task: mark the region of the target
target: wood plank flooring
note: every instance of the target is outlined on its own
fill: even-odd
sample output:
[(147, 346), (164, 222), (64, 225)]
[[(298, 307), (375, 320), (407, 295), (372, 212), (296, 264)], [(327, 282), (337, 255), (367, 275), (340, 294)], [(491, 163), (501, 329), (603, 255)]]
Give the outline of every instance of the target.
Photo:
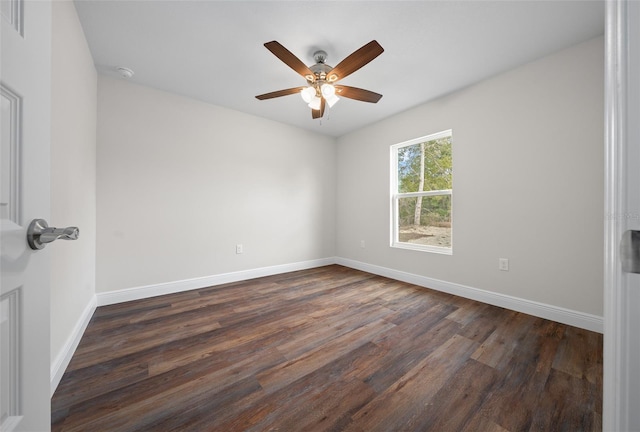
[(335, 265), (98, 308), (52, 400), (52, 431), (431, 431), (601, 431), (602, 381), (602, 335)]

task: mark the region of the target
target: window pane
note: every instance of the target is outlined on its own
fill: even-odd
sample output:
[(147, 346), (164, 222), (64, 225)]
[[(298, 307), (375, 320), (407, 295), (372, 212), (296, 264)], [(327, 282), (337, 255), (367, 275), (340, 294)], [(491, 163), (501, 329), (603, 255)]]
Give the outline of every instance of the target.
[(398, 192), (402, 193), (452, 189), (452, 167), (451, 136), (441, 138), (398, 148)]
[(441, 195), (439, 196), (434, 196), (403, 198), (398, 198), (398, 238), (399, 242), (443, 247), (451, 248), (451, 195)]

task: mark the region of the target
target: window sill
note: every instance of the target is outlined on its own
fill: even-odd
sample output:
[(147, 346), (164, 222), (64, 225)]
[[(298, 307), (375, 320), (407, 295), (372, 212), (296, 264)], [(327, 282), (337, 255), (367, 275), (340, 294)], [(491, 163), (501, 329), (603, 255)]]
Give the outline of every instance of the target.
[(435, 246), (429, 246), (407, 243), (393, 242), (390, 247), (394, 248), (405, 249), (410, 250), (433, 253), (447, 255), (453, 255), (452, 248), (441, 247)]

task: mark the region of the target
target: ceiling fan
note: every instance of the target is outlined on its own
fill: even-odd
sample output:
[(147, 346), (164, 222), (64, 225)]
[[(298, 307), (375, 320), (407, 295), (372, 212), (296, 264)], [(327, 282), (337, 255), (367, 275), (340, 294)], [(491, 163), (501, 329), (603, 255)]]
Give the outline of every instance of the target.
[(268, 42), (263, 45), (283, 62), (307, 80), (307, 86), (303, 86), (276, 91), (256, 96), (257, 99), (262, 100), (300, 93), (303, 99), (312, 110), (312, 119), (321, 118), (324, 113), (326, 103), (331, 107), (339, 100), (338, 96), (371, 103), (377, 103), (383, 95), (368, 90), (342, 85), (335, 85), (335, 83), (361, 68), (381, 54), (384, 50), (377, 41), (373, 40), (352, 53), (334, 67), (330, 66), (325, 63), (327, 56), (325, 51), (318, 51), (314, 53), (315, 64), (308, 67), (299, 59), (277, 41)]

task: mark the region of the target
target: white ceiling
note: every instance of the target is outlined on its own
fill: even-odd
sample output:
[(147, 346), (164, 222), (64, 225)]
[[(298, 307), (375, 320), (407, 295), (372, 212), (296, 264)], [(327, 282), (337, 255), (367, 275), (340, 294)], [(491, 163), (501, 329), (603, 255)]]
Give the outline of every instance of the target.
[[(339, 136), (532, 60), (602, 34), (604, 30), (604, 2), (565, 0), (559, 1), (295, 1), (150, 1), (76, 0), (75, 4), (98, 71), (116, 77), (115, 67), (124, 66), (136, 71), (131, 81), (331, 136)], [(254, 95), (304, 85), (306, 81), (264, 48), (263, 43), (276, 39), (309, 66), (313, 63), (312, 53), (321, 48), (328, 53), (327, 63), (334, 66), (352, 52), (375, 38), (386, 50), (379, 57), (339, 83), (383, 93), (383, 97), (376, 105), (342, 98), (321, 120), (312, 120), (310, 110), (297, 94), (259, 102)]]

